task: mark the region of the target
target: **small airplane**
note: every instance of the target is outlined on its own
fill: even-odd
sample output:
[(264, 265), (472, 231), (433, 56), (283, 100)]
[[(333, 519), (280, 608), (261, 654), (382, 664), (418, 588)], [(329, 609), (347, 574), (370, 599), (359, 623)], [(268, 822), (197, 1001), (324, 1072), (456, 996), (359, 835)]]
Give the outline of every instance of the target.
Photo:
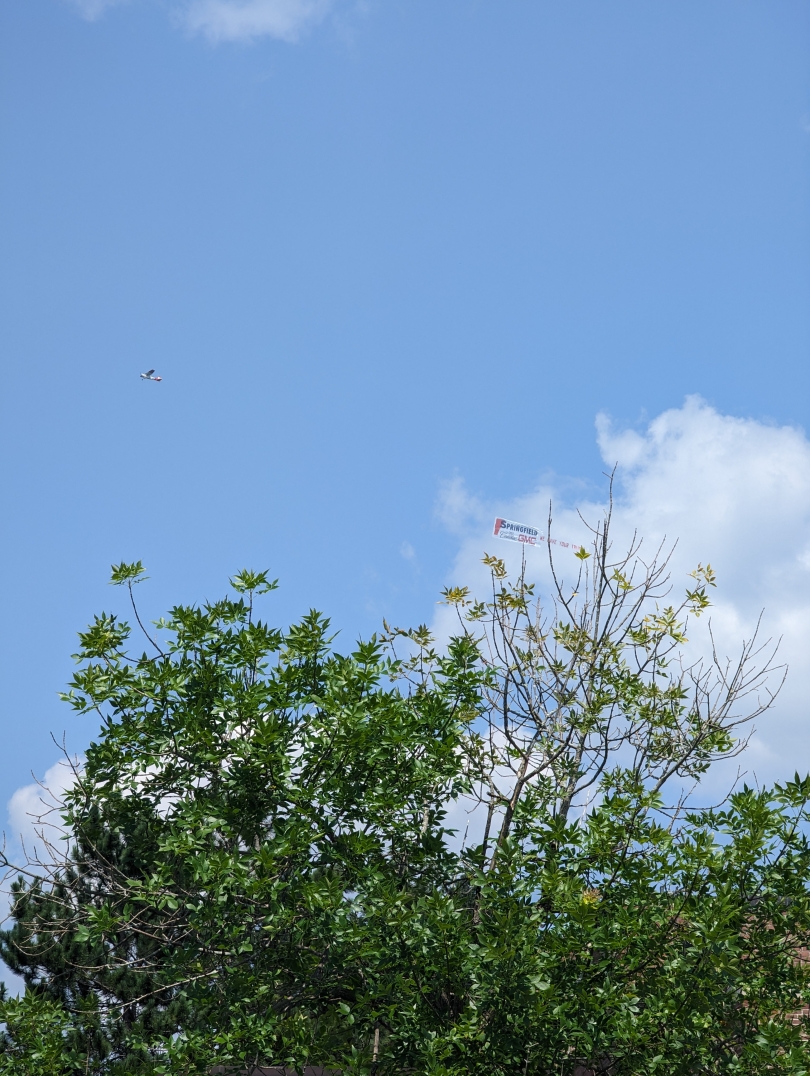
[(163, 377), (155, 375), (155, 369), (150, 369), (149, 371), (140, 374), (141, 379), (152, 380), (156, 382), (161, 382)]

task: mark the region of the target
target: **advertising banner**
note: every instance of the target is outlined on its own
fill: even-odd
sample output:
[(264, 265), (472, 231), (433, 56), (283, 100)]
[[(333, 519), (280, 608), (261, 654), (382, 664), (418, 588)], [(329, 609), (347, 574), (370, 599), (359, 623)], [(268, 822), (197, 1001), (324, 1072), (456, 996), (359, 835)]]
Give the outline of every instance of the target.
[(539, 531), (535, 528), (499, 517), (495, 519), (494, 530), (494, 536), (507, 540), (526, 543), (534, 546), (539, 538)]
[(548, 537), (540, 533), (538, 529), (513, 521), (498, 516), (495, 520), (493, 533), (495, 537), (524, 544), (535, 545), (542, 541), (565, 548), (577, 550), (583, 547), (576, 543), (572, 543)]

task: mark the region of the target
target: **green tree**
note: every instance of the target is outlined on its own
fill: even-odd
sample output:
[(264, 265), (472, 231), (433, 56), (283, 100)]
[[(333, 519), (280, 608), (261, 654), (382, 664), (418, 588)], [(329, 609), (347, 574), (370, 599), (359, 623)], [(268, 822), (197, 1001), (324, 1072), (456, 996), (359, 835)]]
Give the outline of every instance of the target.
[[(681, 607), (661, 607), (666, 564), (641, 564), (637, 549), (613, 563), (606, 520), (572, 585), (554, 575), (554, 598), (544, 612), (523, 572), (510, 582), (503, 562), (488, 556), (493, 592), (483, 603), (459, 587), (444, 594), (459, 615), (458, 634), (440, 649), (425, 629), (390, 631), (341, 656), (332, 649), (329, 623), (314, 612), (283, 633), (255, 618), (255, 598), (274, 587), (263, 573), (235, 576), (236, 598), (172, 610), (145, 654), (128, 654), (129, 626), (104, 614), (81, 636), (80, 667), (67, 698), (79, 711), (98, 710), (103, 726), (64, 808), (75, 846), (72, 861), (18, 888), (18, 923), (6, 937), (6, 952), (34, 963), (40, 943), (60, 945), (74, 985), (60, 993), (59, 972), (40, 961), (30, 994), (62, 1007), (84, 1071), (107, 1072), (127, 1050), (147, 1072), (207, 1072), (215, 1065), (236, 1073), (255, 1063), (325, 1064), (344, 1071), (452, 1074), (573, 1073), (582, 1068), (620, 1074), (805, 1073), (809, 1067), (799, 1011), (810, 995), (798, 948), (808, 939), (810, 854), (805, 834), (810, 781), (798, 779), (765, 792), (742, 787), (716, 810), (686, 810), (679, 789), (740, 747), (738, 726), (769, 702), (755, 642), (745, 646), (738, 664), (707, 669), (682, 663), (687, 617), (706, 610), (713, 573), (700, 567)], [(481, 836), (464, 848), (448, 829), (447, 808), (463, 802), (482, 820)], [(108, 1050), (82, 1051), (79, 1031), (88, 1018), (76, 999), (85, 988)], [(131, 1025), (116, 1021), (128, 1002), (120, 982), (148, 984)], [(129, 588), (143, 576), (140, 564), (114, 568), (113, 581)], [(152, 1004), (167, 1023), (149, 1022)]]
[(4, 1026), (0, 1044), (0, 1073), (4, 1076), (73, 1076), (82, 1062), (80, 1056), (72, 1051), (68, 1040), (74, 1023), (64, 1009), (57, 1003), (34, 993), (28, 993), (21, 999), (8, 999), (4, 996), (0, 1004), (0, 1021)]
[[(491, 595), (479, 602), (464, 587), (447, 588), (443, 600), (458, 611), (459, 636), (474, 641), (484, 674), (481, 715), (465, 739), (465, 775), (484, 822), (482, 840), (461, 857), (475, 893), (453, 932), (455, 967), (442, 992), (456, 999), (452, 1020), (436, 1025), (429, 1010), (416, 1007), (415, 1035), (431, 1028), (428, 1070), (454, 1073), (601, 1070), (618, 1073), (805, 1072), (807, 1019), (796, 1016), (808, 999), (806, 966), (796, 956), (808, 937), (807, 778), (764, 791), (741, 788), (720, 809), (689, 811), (684, 803), (684, 782), (697, 782), (715, 760), (737, 754), (745, 747), (744, 726), (772, 703), (768, 674), (781, 675), (755, 638), (743, 644), (736, 662), (686, 660), (686, 619), (706, 612), (715, 579), (711, 567), (698, 567), (680, 605), (670, 605), (666, 555), (642, 560), (638, 544), (620, 557), (612, 556), (608, 517), (595, 532), (592, 553), (580, 548), (572, 579), (563, 580), (548, 545), (552, 597), (540, 604), (523, 568), (511, 581), (502, 559), (484, 556), (491, 573)], [(436, 655), (425, 632), (393, 632), (419, 645), (399, 673), (423, 688)]]
[[(38, 938), (68, 936), (104, 950), (95, 966), (73, 966), (85, 980), (112, 967), (160, 979), (161, 991), (183, 1000), (197, 1016), (183, 1024), (181, 1037), (158, 1039), (166, 1064), (185, 1066), (266, 1058), (351, 1057), (358, 1037), (350, 1007), (372, 987), (376, 973), (359, 894), (397, 901), (407, 893), (427, 901), (453, 879), (454, 857), (445, 848), (439, 819), (464, 779), (458, 763), (464, 729), (479, 705), (473, 647), (461, 639), (443, 662), (442, 690), (404, 696), (390, 680), (394, 667), (375, 639), (343, 658), (329, 649), (328, 622), (313, 612), (283, 635), (253, 618), (253, 595), (272, 589), (265, 576), (243, 573), (233, 581), (239, 596), (199, 608), (176, 608), (160, 627), (169, 638), (153, 655), (129, 659), (122, 650), (130, 629), (112, 616), (101, 616), (81, 638), (85, 666), (76, 676), (70, 699), (80, 709), (96, 707), (104, 714), (104, 728), (66, 805), (68, 826), (77, 837), (74, 876), (85, 877), (80, 848), (92, 849), (93, 900), (59, 868), (47, 889), (50, 916), (25, 927)], [(96, 834), (139, 835), (137, 870), (125, 871), (95, 846)], [(113, 578), (130, 586), (141, 574), (138, 566), (119, 566)], [(99, 1006), (113, 1017), (124, 1005), (95, 991)], [(25, 940), (13, 936), (9, 941), (31, 959)]]

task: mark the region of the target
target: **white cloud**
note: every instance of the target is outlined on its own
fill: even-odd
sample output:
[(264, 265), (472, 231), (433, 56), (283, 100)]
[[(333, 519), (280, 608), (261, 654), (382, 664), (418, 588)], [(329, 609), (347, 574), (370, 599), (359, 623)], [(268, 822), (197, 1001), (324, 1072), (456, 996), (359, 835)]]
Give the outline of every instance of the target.
[(65, 760), (56, 763), (48, 769), (41, 782), (28, 784), (16, 790), (8, 802), (9, 837), (13, 843), (23, 845), (30, 856), (36, 850), (40, 856), (47, 855), (46, 842), (59, 840), (63, 832), (59, 808), (64, 792), (75, 784), (75, 771)]
[(290, 42), (297, 40), (303, 32), (323, 20), (332, 5), (332, 0), (190, 0), (182, 15), (182, 24), (193, 33), (200, 33), (213, 42), (249, 41), (257, 37), (268, 36)]
[[(673, 583), (680, 590), (688, 572), (699, 562), (710, 562), (718, 574), (718, 588), (713, 593), (712, 625), (721, 651), (733, 656), (744, 638), (750, 638), (762, 610), (764, 637), (782, 638), (779, 657), (789, 665), (788, 681), (772, 710), (757, 721), (757, 732), (741, 762), (765, 781), (810, 769), (810, 492), (810, 443), (802, 430), (719, 414), (698, 397), (689, 397), (682, 407), (659, 414), (642, 432), (616, 429), (604, 415), (597, 419), (598, 444), (607, 467), (617, 464), (613, 532), (617, 548), (627, 544), (636, 530), (648, 550), (664, 539), (678, 542), (671, 562)], [(492, 519), (498, 514), (545, 529), (550, 499), (554, 504), (553, 535), (576, 543), (589, 537), (577, 513), (597, 522), (606, 505), (596, 502), (564, 503), (550, 483), (510, 503), (485, 504), (467, 494), (457, 479), (443, 490), (438, 510), (447, 525), (464, 535), (451, 579), (484, 594), (489, 576), (479, 561), (484, 550), (497, 553), (516, 569), (522, 549), (492, 537)], [(546, 575), (547, 549), (543, 545), (525, 550), (532, 571), (540, 581)], [(574, 573), (577, 565), (569, 550), (556, 547), (555, 564)], [(451, 630), (450, 611), (442, 608), (435, 627), (443, 635)], [(696, 641), (706, 629), (704, 619), (690, 633)]]

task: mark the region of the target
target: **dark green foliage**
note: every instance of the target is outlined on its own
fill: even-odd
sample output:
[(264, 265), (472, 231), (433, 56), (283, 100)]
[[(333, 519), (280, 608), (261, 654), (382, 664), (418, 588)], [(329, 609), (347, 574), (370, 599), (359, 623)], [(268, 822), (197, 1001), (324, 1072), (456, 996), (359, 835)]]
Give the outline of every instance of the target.
[(103, 823), (100, 808), (93, 804), (86, 813), (70, 863), (48, 883), (20, 878), (12, 884), (12, 926), (0, 933), (0, 955), (9, 968), (24, 979), (28, 993), (76, 1015), (65, 1036), (66, 1050), (76, 1056), (77, 1071), (85, 1072), (88, 1061), (112, 1074), (152, 1072), (149, 1049), (138, 1044), (163, 1040), (191, 1021), (187, 1002), (174, 991), (164, 989), (155, 973), (165, 962), (158, 945), (143, 932), (136, 934), (126, 928), (107, 934), (103, 940), (89, 937), (81, 925), (91, 908), (102, 906), (112, 896), (106, 883), (111, 871), (123, 878), (138, 879), (144, 864), (152, 863), (157, 852), (146, 825), (134, 819), (122, 819), (130, 828), (113, 831)]

